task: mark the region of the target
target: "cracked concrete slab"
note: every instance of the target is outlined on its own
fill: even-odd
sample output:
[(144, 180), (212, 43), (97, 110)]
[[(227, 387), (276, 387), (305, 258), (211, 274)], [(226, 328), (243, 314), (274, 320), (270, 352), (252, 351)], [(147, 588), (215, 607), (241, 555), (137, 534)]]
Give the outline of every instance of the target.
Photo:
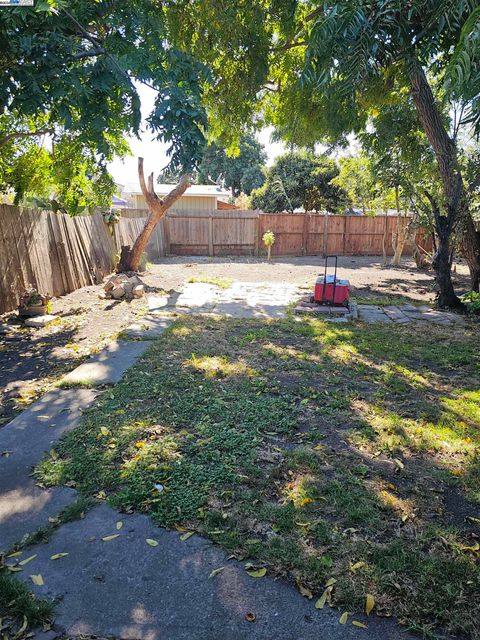
[(54, 390), (48, 393), (17, 417), (0, 431), (0, 512), (0, 550), (4, 550), (27, 534), (48, 523), (48, 517), (55, 515), (72, 501), (75, 492), (69, 489), (61, 488), (47, 491), (36, 486), (31, 474), (33, 467), (64, 433), (74, 428), (78, 423), (84, 409), (91, 405), (97, 395), (93, 390)]
[[(195, 535), (182, 542), (178, 533), (157, 528), (148, 516), (119, 514), (104, 504), (91, 509), (84, 519), (64, 525), (56, 531), (47, 544), (35, 545), (24, 552), (29, 555), (38, 554), (23, 572), (17, 573), (39, 597), (60, 598), (57, 605), (56, 627), (63, 628), (67, 636), (89, 635), (110, 636), (127, 640), (252, 640), (357, 640), (360, 636), (368, 640), (407, 640), (414, 638), (401, 630), (393, 621), (359, 615), (352, 618), (365, 622), (369, 628), (361, 631), (350, 623), (339, 625), (340, 611), (327, 609), (316, 610), (313, 602), (304, 598), (288, 583), (268, 577), (257, 579), (249, 577), (242, 563), (229, 560), (226, 553), (206, 540)], [(33, 585), (28, 574), (42, 574), (44, 586)], [(58, 553), (69, 553), (58, 560), (51, 560), (51, 556)], [(255, 622), (248, 622), (245, 617), (249, 613), (255, 614)], [(158, 546), (148, 546), (146, 539), (157, 540)], [(107, 535), (119, 535), (110, 541), (101, 540)], [(223, 567), (222, 571), (210, 578), (212, 571)], [(117, 520), (124, 522), (121, 530), (116, 529)]]
[(121, 380), (125, 371), (135, 364), (136, 360), (149, 348), (150, 344), (148, 341), (127, 342), (118, 341), (111, 344), (105, 349), (86, 362), (85, 362), (61, 379), (60, 385), (77, 385), (100, 386), (113, 384)]

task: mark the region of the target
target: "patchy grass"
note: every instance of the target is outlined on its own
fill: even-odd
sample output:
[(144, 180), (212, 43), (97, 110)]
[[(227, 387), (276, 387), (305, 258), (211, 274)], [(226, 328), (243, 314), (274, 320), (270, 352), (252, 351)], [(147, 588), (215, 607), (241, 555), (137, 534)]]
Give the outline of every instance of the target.
[(330, 594), (332, 604), (354, 611), (363, 610), (367, 594), (374, 596), (376, 613), (397, 616), (403, 623), (430, 636), (445, 632), (478, 638), (480, 578), (478, 563), (480, 448), (478, 331), (474, 327), (329, 325), (316, 320), (246, 321), (183, 318), (155, 343), (124, 380), (102, 396), (36, 471), (46, 484), (72, 483), (86, 496), (102, 494), (115, 508), (147, 512), (160, 524), (198, 531), (233, 554), (275, 575), (286, 576), (319, 597), (329, 579), (336, 579)]
[(24, 584), (9, 573), (8, 569), (0, 568), (0, 614), (2, 638), (15, 638), (19, 640), (28, 636), (31, 629), (37, 626), (48, 624), (51, 620), (53, 613), (53, 602), (37, 599)]
[(227, 289), (231, 287), (233, 283), (233, 279), (226, 277), (222, 277), (203, 275), (198, 276), (194, 276), (188, 279), (188, 283), (202, 283), (211, 284), (216, 286), (222, 289)]

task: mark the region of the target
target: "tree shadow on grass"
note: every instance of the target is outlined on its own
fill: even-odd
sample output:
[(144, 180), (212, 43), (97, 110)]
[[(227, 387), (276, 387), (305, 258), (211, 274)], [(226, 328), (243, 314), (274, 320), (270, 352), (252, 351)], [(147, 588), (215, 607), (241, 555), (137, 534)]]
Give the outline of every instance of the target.
[(119, 509), (147, 511), (159, 524), (193, 527), (239, 557), (249, 557), (280, 575), (287, 575), (317, 594), (322, 592), (329, 577), (335, 577), (332, 601), (349, 609), (363, 608), (366, 593), (374, 593), (379, 613), (395, 615), (415, 628), (445, 627), (448, 631), (473, 635), (480, 622), (472, 606), (479, 580), (468, 524), (449, 520), (443, 495), (453, 481), (461, 497), (468, 489), (468, 473), (476, 473), (474, 454), (479, 435), (474, 422), (457, 425), (464, 407), (455, 403), (457, 391), (448, 380), (452, 368), (465, 371), (460, 391), (474, 384), (473, 334), (451, 335), (446, 350), (440, 339), (449, 328), (341, 327), (308, 320), (297, 322), (234, 321), (196, 318), (181, 320), (168, 336), (162, 337), (111, 393), (103, 397), (39, 470), (45, 483), (75, 482), (79, 490), (94, 495), (102, 490)]

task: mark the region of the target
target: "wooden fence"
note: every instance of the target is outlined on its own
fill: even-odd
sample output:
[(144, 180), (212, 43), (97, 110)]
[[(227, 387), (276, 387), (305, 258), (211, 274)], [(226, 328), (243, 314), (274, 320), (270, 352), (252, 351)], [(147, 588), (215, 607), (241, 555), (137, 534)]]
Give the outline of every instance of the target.
[[(53, 296), (61, 295), (81, 287), (99, 282), (114, 269), (115, 259), (122, 245), (132, 245), (145, 223), (146, 211), (124, 209), (112, 235), (100, 215), (70, 217), (64, 214), (0, 205), (0, 314), (16, 308), (19, 296), (30, 286)], [(314, 214), (266, 214), (259, 211), (218, 210), (210, 212), (198, 211), (169, 213), (156, 228), (147, 248), (148, 259), (154, 260), (167, 255), (203, 255), (207, 256), (246, 255), (262, 255), (265, 250), (260, 239), (266, 231), (273, 230), (276, 240), (271, 253), (275, 256), (320, 255), (325, 254), (350, 255), (382, 255), (384, 241), (388, 255), (393, 254), (392, 237), (397, 227), (397, 217), (378, 217), (326, 216)], [(429, 242), (423, 242), (420, 233), (416, 241), (429, 250)], [(407, 244), (405, 254), (411, 254), (412, 247)]]
[[(198, 211), (169, 213), (159, 224), (147, 249), (149, 259), (170, 255), (202, 255), (215, 256), (238, 255), (262, 255), (265, 251), (261, 239), (266, 230), (275, 233), (275, 243), (272, 250), (272, 256), (329, 255), (383, 255), (384, 244), (387, 255), (393, 255), (392, 239), (397, 230), (398, 220), (397, 216), (327, 216), (315, 214), (264, 213), (260, 211), (221, 210), (212, 212)], [(116, 246), (131, 245), (143, 224), (146, 211), (125, 209), (116, 230)], [(416, 240), (424, 249), (431, 250), (431, 240), (418, 231)], [(412, 255), (413, 245), (408, 241), (403, 255)], [(404, 225), (404, 217), (399, 222)]]
[(82, 287), (99, 282), (113, 270), (115, 249), (113, 240), (101, 215), (71, 217), (67, 215), (15, 207), (7, 205), (0, 205), (0, 314), (17, 308), (19, 296), (31, 286), (52, 296), (58, 296)]

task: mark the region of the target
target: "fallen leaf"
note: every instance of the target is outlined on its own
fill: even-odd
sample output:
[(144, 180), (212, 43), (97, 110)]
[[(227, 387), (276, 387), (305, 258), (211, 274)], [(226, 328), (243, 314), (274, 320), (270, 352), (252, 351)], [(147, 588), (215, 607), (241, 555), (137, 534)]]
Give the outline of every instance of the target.
[(212, 578), (221, 573), (224, 569), (224, 567), (223, 566), (214, 570), (209, 574), (209, 578)]
[(352, 625), (353, 625), (360, 628), (366, 629), (368, 628), (367, 625), (364, 624), (359, 621), (355, 620), (352, 620)]
[(118, 530), (122, 529), (123, 525), (123, 522), (122, 521), (118, 521), (116, 524), (116, 529)]
[(42, 575), (38, 574), (39, 575), (31, 575), (30, 577), (33, 583), (38, 586), (42, 586), (44, 585), (44, 581), (43, 580)]
[(153, 547), (154, 547), (158, 546), (159, 542), (153, 539), (146, 539), (147, 544)]
[(263, 577), (267, 574), (267, 569), (265, 568), (259, 568), (261, 569), (247, 571), (247, 573), (250, 577), (259, 578)]
[[(480, 543), (478, 542), (477, 542), (472, 546), (459, 545), (459, 547), (462, 551), (476, 553), (474, 552), (478, 552), (480, 549)], [(21, 564), (23, 563), (18, 563)]]
[(365, 610), (366, 614), (369, 615), (373, 609), (375, 605), (375, 600), (373, 595), (369, 594), (368, 593), (366, 597)]
[(12, 572), (18, 572), (22, 571), (22, 568), (17, 565), (17, 566), (6, 565), (7, 569)]
[(362, 561), (361, 561), (358, 562), (350, 566), (350, 571), (353, 573), (357, 573), (355, 572), (366, 565), (366, 563)]
[(30, 562), (31, 561), (38, 556), (35, 554), (19, 562), (19, 566), (23, 566)]
[(102, 541), (110, 541), (120, 536), (118, 535), (120, 534), (113, 534), (111, 535), (107, 535), (109, 536), (102, 537)]
[(69, 555), (69, 554), (65, 552), (63, 553), (59, 553), (55, 554), (50, 557), (51, 560), (55, 560), (60, 559)]
[(24, 551), (18, 551), (8, 555), (7, 558), (12, 558), (20, 556), (23, 552)]
[(345, 625), (348, 619), (349, 612), (344, 612), (341, 616), (339, 620), (339, 623), (343, 625)]
[(330, 598), (330, 595), (333, 587), (329, 586), (331, 587), (326, 588), (323, 593), (321, 597), (317, 600), (315, 604), (315, 608), (319, 609), (323, 609), (326, 603)]
[(180, 536), (180, 540), (183, 541), (185, 541), (189, 539), (194, 533), (195, 532), (187, 532)]
[(392, 461), (394, 461), (395, 465), (396, 466), (398, 470), (403, 470), (405, 466), (403, 462), (400, 460), (396, 458)]
[(250, 622), (254, 622), (256, 620), (256, 616), (253, 612), (249, 612), (245, 615), (245, 619)]
[(297, 585), (298, 589), (302, 596), (309, 598), (307, 599), (312, 599), (313, 595), (312, 591), (297, 581)]
[(333, 586), (337, 581), (336, 579), (332, 577), (326, 582), (325, 586), (328, 587)]
[(480, 518), (477, 518), (472, 516), (468, 516), (464, 518), (468, 522), (479, 524), (480, 524)]

